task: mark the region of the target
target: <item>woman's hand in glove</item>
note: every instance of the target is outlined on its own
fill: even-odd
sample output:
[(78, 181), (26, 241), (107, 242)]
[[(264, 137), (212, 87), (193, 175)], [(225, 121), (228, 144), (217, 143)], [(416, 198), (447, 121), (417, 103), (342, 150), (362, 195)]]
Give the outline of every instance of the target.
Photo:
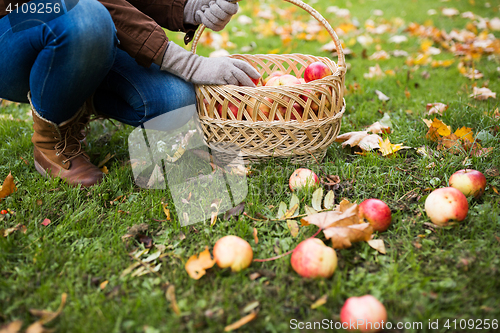
[(230, 2), (226, 0), (188, 0), (184, 8), (184, 22), (190, 24), (196, 25), (203, 24), (208, 28), (214, 31), (219, 31), (223, 29), (231, 19), (232, 15), (236, 14), (239, 8), (237, 3)]
[(205, 84), (222, 85), (229, 84), (234, 85), (256, 87), (250, 78), (257, 79), (261, 76), (257, 70), (245, 61), (226, 57), (208, 58), (196, 55), (190, 52), (170, 41), (162, 61), (161, 70), (167, 71), (176, 75), (187, 81), (197, 84)]

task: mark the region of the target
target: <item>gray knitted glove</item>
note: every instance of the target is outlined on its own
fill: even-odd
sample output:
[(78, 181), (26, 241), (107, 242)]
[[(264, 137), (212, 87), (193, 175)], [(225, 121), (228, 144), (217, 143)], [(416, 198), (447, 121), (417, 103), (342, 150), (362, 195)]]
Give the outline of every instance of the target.
[(193, 25), (203, 24), (208, 28), (214, 31), (219, 31), (223, 29), (231, 19), (232, 15), (236, 14), (239, 8), (237, 3), (233, 3), (226, 0), (188, 0), (185, 5), (184, 10), (184, 22)]
[(256, 79), (260, 77), (259, 72), (247, 62), (240, 60), (226, 57), (210, 58), (199, 56), (190, 52), (170, 41), (162, 61), (161, 70), (167, 71), (182, 78), (187, 81), (197, 84), (203, 84), (224, 85), (226, 84), (255, 87), (255, 84), (251, 81), (250, 77)]

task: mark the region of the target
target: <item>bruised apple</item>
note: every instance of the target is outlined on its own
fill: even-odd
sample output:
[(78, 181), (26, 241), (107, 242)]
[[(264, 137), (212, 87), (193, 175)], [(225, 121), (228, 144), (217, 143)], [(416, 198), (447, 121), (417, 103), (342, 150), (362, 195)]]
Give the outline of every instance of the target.
[(437, 189), (430, 193), (425, 202), (425, 211), (432, 222), (437, 225), (444, 226), (448, 225), (451, 221), (460, 221), (464, 220), (468, 212), (468, 203), (464, 194), (455, 188), (451, 187), (446, 187)]
[(319, 184), (319, 179), (317, 175), (311, 170), (306, 168), (299, 168), (294, 171), (290, 177), (289, 182), (289, 187), (292, 191), (301, 189), (305, 187), (313, 187)]
[(306, 67), (304, 74), (304, 79), (306, 83), (323, 78), (332, 74), (331, 69), (322, 62), (318, 61), (312, 63)]
[(344, 329), (351, 332), (358, 332), (371, 333), (380, 332), (385, 326), (387, 322), (387, 312), (383, 304), (372, 295), (366, 295), (359, 297), (351, 297), (347, 299), (342, 308), (340, 314), (340, 320)]
[(370, 224), (374, 230), (383, 232), (387, 230), (391, 222), (391, 211), (385, 202), (378, 199), (367, 199), (361, 203), (358, 207), (358, 216), (367, 220)]
[(224, 268), (230, 267), (233, 272), (237, 272), (248, 267), (251, 263), (253, 258), (253, 252), (249, 243), (238, 236), (228, 235), (230, 236), (225, 236), (218, 240), (215, 245), (213, 251), (214, 258), (219, 267)]
[(291, 263), (292, 267), (297, 273), (303, 277), (310, 278), (322, 277), (325, 278), (332, 276), (337, 266), (337, 256), (334, 249), (324, 244), (320, 239), (314, 238), (310, 238), (301, 242), (294, 250), (291, 257)]
[(477, 199), (484, 194), (485, 189), (486, 185), (486, 179), (484, 175), (479, 171), (471, 169), (464, 169), (458, 171), (451, 175), (449, 181), (449, 185), (457, 189), (462, 192), (466, 196), (472, 196)]

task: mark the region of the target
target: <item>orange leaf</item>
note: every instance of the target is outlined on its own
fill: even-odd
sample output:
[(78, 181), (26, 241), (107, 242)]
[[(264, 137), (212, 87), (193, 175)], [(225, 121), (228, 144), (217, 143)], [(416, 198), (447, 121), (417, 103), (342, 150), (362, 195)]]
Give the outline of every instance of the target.
[(224, 332), (229, 332), (237, 329), (251, 321), (255, 319), (257, 315), (257, 313), (255, 312), (251, 312), (251, 313), (230, 325), (229, 325), (224, 328)]
[(257, 235), (258, 231), (256, 228), (253, 228), (254, 243), (257, 244), (258, 244), (258, 242), (259, 240)]
[(352, 246), (352, 243), (362, 241), (367, 241), (371, 239), (373, 233), (373, 229), (369, 223), (363, 223), (359, 224), (355, 224), (344, 227), (334, 227), (328, 228), (323, 230), (326, 238), (332, 240), (332, 247), (335, 249), (342, 249), (347, 248)]
[(211, 258), (211, 254), (206, 246), (205, 250), (198, 255), (194, 255), (189, 258), (185, 265), (186, 270), (190, 276), (192, 278), (196, 280), (200, 279), (206, 273), (206, 269), (212, 268), (215, 263), (215, 260)]
[(16, 191), (17, 191), (17, 188), (14, 183), (14, 177), (13, 177), (10, 172), (7, 177), (6, 177), (2, 186), (1, 185), (0, 194), (0, 200), (6, 197)]

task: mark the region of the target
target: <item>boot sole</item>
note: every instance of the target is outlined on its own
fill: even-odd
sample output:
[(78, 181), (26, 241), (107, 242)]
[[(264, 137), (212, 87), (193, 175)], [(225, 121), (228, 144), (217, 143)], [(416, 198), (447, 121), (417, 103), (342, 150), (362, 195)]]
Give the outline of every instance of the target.
[(47, 173), (45, 169), (35, 160), (35, 162), (34, 160), (35, 168), (43, 177), (47, 178)]

